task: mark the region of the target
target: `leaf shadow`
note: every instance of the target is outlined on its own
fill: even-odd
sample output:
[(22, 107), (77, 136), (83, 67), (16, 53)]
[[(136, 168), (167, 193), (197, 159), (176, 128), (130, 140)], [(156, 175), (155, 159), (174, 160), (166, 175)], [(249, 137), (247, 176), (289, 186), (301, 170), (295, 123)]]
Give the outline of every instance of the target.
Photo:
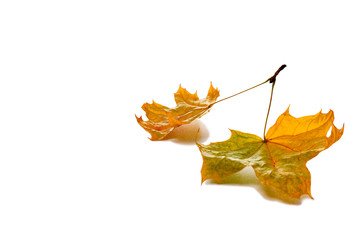
[(252, 167), (246, 167), (241, 171), (225, 178), (218, 183), (214, 180), (208, 180), (205, 184), (215, 184), (235, 186), (241, 186), (252, 187), (256, 189), (261, 195), (264, 199), (273, 201), (277, 201), (285, 204), (294, 205), (301, 205), (303, 198), (308, 198), (305, 196), (301, 197), (301, 199), (296, 199), (280, 195), (277, 191), (272, 188), (261, 183), (256, 176)]
[[(207, 140), (209, 136), (209, 132), (207, 128), (202, 121), (198, 120), (196, 120), (189, 124), (183, 125), (174, 129), (164, 140), (168, 140), (177, 143), (185, 145), (191, 145), (195, 144), (196, 136), (198, 140), (196, 141), (202, 142)], [(199, 131), (198, 136), (197, 135), (198, 130)]]

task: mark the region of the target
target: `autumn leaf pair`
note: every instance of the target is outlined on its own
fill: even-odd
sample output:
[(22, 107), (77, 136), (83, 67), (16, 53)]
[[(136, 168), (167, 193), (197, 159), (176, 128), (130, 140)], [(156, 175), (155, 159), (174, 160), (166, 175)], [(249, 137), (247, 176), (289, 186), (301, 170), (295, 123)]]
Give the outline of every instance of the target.
[[(265, 133), (263, 138), (252, 134), (231, 130), (231, 136), (227, 141), (211, 143), (207, 145), (196, 143), (203, 158), (203, 163), (201, 171), (202, 183), (208, 179), (213, 179), (218, 182), (248, 166), (252, 166), (260, 182), (273, 188), (281, 194), (293, 198), (299, 199), (302, 195), (307, 194), (312, 198), (311, 191), (311, 175), (305, 164), (342, 137), (344, 127), (338, 129), (333, 125), (334, 115), (332, 109), (327, 113), (318, 113), (314, 115), (297, 118), (290, 115), (289, 108), (279, 116), (275, 124)], [(146, 113), (148, 121), (136, 116), (139, 125), (151, 134), (151, 140), (162, 140), (177, 127), (190, 123), (206, 114), (214, 104), (254, 88), (267, 82), (272, 83), (272, 89), (269, 110), (277, 74), (286, 66), (282, 65), (271, 78), (264, 82), (239, 93), (218, 101), (219, 91), (211, 85), (206, 98), (199, 99), (196, 93), (192, 94), (180, 86), (178, 90), (174, 95), (176, 104), (176, 108), (169, 108), (155, 102), (151, 104), (146, 103), (141, 107)], [(265, 127), (266, 128), (269, 111), (268, 112)], [(331, 135), (327, 135), (331, 128)]]

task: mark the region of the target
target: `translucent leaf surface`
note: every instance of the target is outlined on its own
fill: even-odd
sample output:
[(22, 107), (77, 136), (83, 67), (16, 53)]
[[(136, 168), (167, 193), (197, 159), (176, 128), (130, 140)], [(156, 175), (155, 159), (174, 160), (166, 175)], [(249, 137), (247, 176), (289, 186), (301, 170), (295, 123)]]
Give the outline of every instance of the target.
[(174, 95), (176, 106), (175, 108), (169, 108), (153, 101), (152, 104), (147, 103), (143, 104), (142, 108), (146, 113), (148, 121), (143, 120), (142, 117), (136, 118), (140, 126), (141, 126), (151, 134), (151, 140), (162, 140), (177, 127), (184, 124), (188, 124), (201, 117), (208, 112), (219, 96), (219, 90), (214, 88), (211, 84), (206, 97), (207, 98), (199, 99), (196, 93), (192, 94), (180, 86), (178, 90)]
[[(289, 114), (289, 108), (277, 119), (275, 124), (268, 130), (265, 140), (255, 135), (233, 130), (231, 130), (231, 136), (227, 141), (212, 143), (208, 145), (197, 144), (201, 153), (203, 158), (202, 175), (202, 182), (208, 179), (214, 179), (218, 182), (224, 178), (241, 170), (247, 166), (252, 166), (260, 182), (273, 188), (283, 195), (294, 198), (299, 198), (306, 193), (312, 198), (310, 186), (311, 186), (311, 176), (309, 171), (306, 166), (307, 161), (313, 158), (341, 138), (344, 128), (338, 129), (333, 125), (334, 115), (332, 109), (327, 113), (319, 113), (315, 115), (296, 118)], [(331, 134), (327, 138), (327, 133), (331, 128)]]

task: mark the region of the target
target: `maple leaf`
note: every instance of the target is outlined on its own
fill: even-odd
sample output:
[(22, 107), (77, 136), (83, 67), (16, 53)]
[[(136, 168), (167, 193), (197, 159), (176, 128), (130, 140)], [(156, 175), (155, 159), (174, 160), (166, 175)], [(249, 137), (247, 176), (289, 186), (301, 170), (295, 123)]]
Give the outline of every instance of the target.
[(177, 127), (186, 124), (188, 124), (201, 117), (208, 112), (219, 96), (219, 90), (214, 88), (211, 84), (206, 97), (207, 98), (199, 99), (196, 91), (193, 95), (180, 85), (178, 91), (174, 95), (176, 106), (175, 108), (169, 108), (153, 101), (152, 104), (148, 103), (143, 104), (142, 108), (146, 113), (148, 121), (144, 121), (140, 115), (139, 119), (136, 115), (137, 122), (147, 131), (151, 134), (151, 140), (162, 140)]
[[(344, 125), (341, 130), (336, 128), (333, 123), (334, 119), (334, 112), (331, 110), (326, 114), (320, 112), (316, 115), (297, 118), (289, 115), (289, 107), (277, 120), (275, 124), (269, 129), (264, 139), (252, 134), (231, 130), (231, 136), (227, 141), (212, 143), (208, 145), (197, 144), (204, 160), (201, 172), (202, 176), (202, 183), (208, 179), (214, 179), (218, 182), (224, 178), (241, 170), (247, 166), (252, 166), (256, 175), (260, 182), (273, 188), (282, 194), (290, 197), (299, 199), (302, 195), (307, 194), (312, 198), (310, 187), (311, 183), (311, 176), (309, 171), (306, 166), (307, 161), (315, 157), (322, 151), (328, 148), (334, 143), (341, 138), (344, 130)], [(331, 134), (327, 138), (327, 133), (331, 128)]]

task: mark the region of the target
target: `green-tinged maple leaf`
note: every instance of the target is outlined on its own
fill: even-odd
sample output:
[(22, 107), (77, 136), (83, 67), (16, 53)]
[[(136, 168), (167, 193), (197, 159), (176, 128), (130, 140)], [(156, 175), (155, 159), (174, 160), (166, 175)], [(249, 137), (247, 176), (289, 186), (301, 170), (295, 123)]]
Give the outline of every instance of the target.
[(176, 106), (175, 108), (169, 108), (153, 101), (152, 104), (148, 103), (143, 104), (142, 108), (146, 113), (148, 121), (144, 121), (141, 116), (136, 118), (140, 126), (141, 126), (151, 134), (151, 140), (162, 140), (177, 127), (186, 124), (188, 124), (201, 117), (209, 111), (213, 103), (215, 103), (219, 95), (219, 90), (214, 88), (211, 84), (206, 98), (200, 99), (198, 98), (197, 93), (192, 94), (180, 86), (178, 90), (174, 95)]
[[(315, 157), (322, 151), (328, 148), (334, 143), (341, 138), (344, 128), (338, 129), (333, 125), (334, 115), (332, 109), (327, 113), (319, 113), (315, 115), (296, 118), (289, 114), (289, 108), (277, 119), (275, 124), (269, 129), (264, 139), (252, 134), (231, 130), (231, 136), (227, 141), (212, 143), (208, 145), (197, 144), (204, 160), (201, 172), (202, 176), (202, 183), (208, 179), (214, 179), (218, 182), (224, 178), (241, 170), (247, 166), (252, 166), (260, 182), (273, 188), (282, 194), (290, 197), (299, 199), (302, 195), (307, 194), (312, 198), (310, 186), (311, 184), (311, 176), (309, 171), (306, 166), (307, 161)], [(331, 134), (327, 138), (327, 133), (331, 128)]]

